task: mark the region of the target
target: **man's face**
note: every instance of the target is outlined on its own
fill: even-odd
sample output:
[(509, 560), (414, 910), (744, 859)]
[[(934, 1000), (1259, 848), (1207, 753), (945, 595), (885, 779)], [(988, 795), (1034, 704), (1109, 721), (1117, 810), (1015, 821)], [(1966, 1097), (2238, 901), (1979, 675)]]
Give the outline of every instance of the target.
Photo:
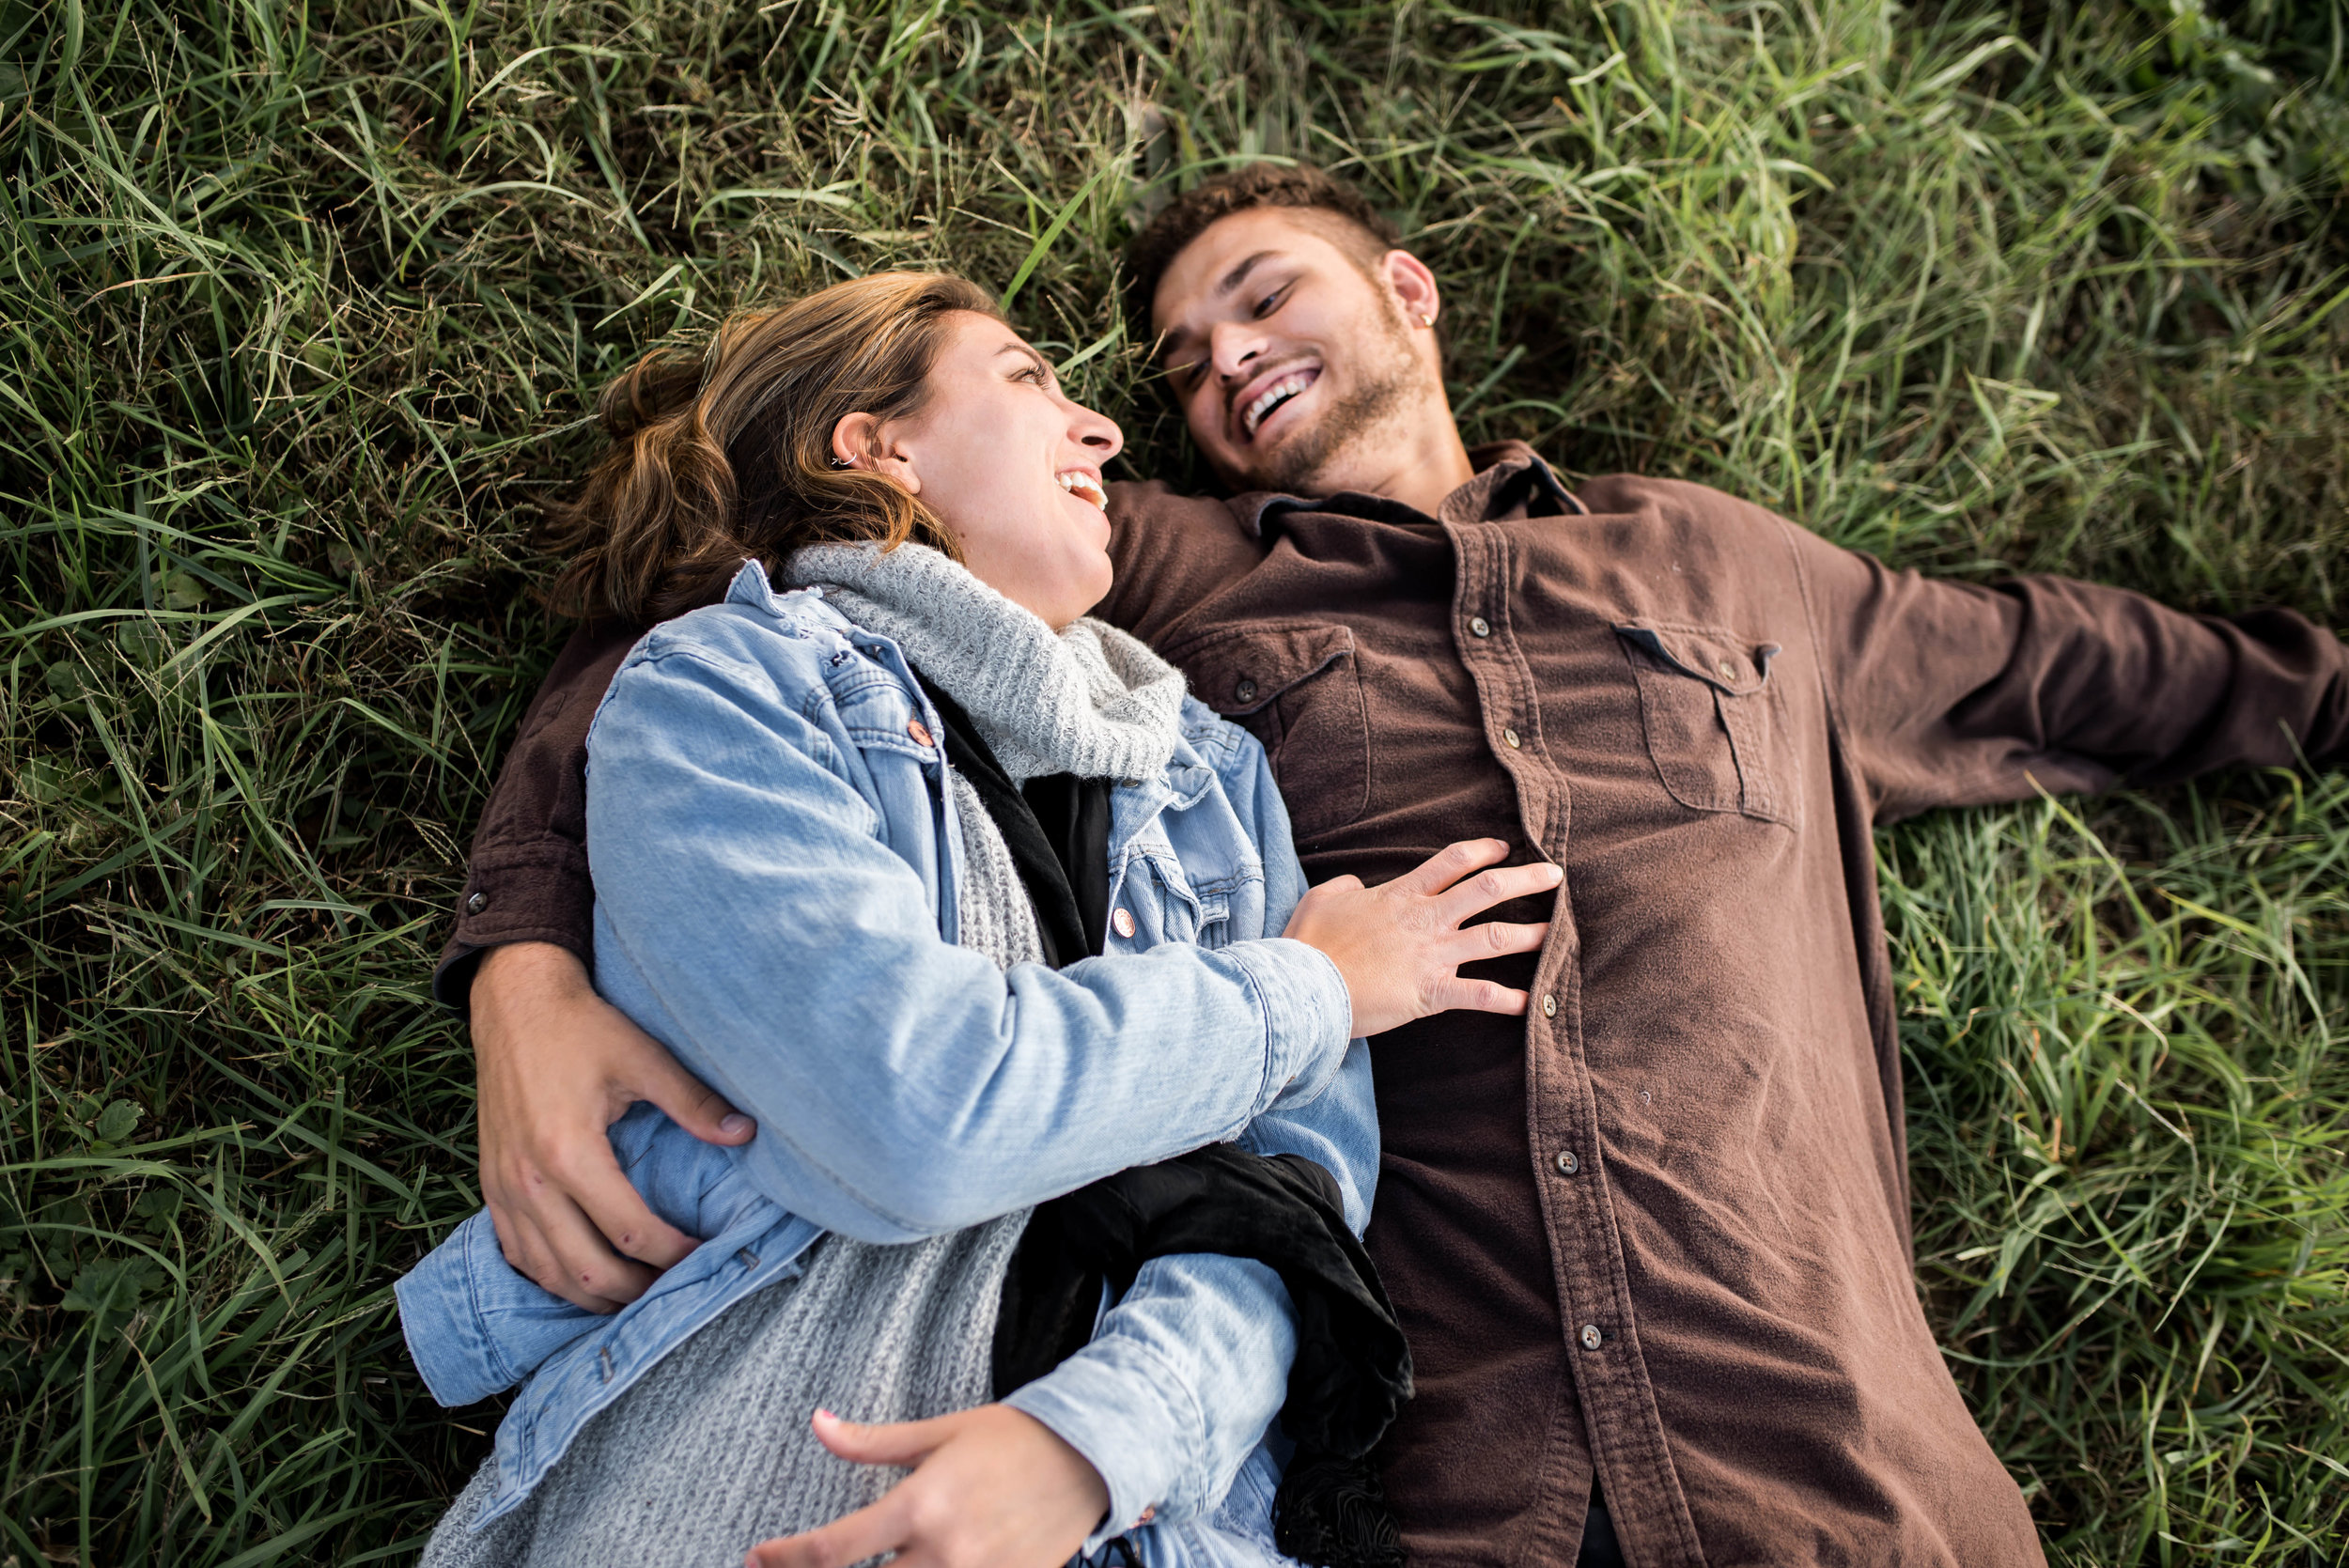
[(1328, 236), (1330, 217), (1268, 207), (1235, 213), (1210, 225), (1179, 253), (1159, 282), (1153, 303), (1154, 327), (1163, 337), (1160, 359), (1194, 440), (1222, 480), (1236, 489), (1316, 493), (1357, 485), (1367, 456), (1397, 443), (1398, 431), (1443, 398), (1433, 334), (1415, 331), (1389, 272), (1399, 260), (1423, 277), (1425, 270), (1397, 251), (1370, 273)]

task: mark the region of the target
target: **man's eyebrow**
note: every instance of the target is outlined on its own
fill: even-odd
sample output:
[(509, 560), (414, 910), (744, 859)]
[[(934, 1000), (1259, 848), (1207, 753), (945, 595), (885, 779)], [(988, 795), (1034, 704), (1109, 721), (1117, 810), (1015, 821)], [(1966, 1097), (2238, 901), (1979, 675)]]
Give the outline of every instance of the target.
[[(1216, 283), (1211, 291), (1215, 297), (1227, 296), (1237, 290), (1258, 265), (1278, 256), (1279, 252), (1266, 248), (1243, 257)], [(1180, 327), (1170, 330), (1164, 336), (1159, 356), (1161, 363), (1189, 344), (1192, 334)]]
[(1215, 286), (1214, 293), (1220, 296), (1227, 295), (1237, 289), (1257, 265), (1278, 254), (1268, 248), (1250, 255), (1235, 265)]

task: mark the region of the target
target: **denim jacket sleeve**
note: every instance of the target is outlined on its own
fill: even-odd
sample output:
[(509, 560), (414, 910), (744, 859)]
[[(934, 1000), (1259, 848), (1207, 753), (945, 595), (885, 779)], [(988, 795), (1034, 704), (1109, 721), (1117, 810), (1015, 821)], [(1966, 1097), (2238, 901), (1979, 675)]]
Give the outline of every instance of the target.
[[(1303, 943), (1258, 939), (1213, 951), (1177, 943), (1054, 970), (1031, 964), (1006, 970), (942, 939), (924, 878), (886, 842), (861, 768), (919, 765), (901, 752), (861, 746), (822, 724), (822, 679), (788, 680), (769, 662), (791, 638), (717, 626), (690, 640), (691, 617), (651, 636), (617, 675), (590, 736), (589, 845), (597, 891), (599, 976), (608, 994), (759, 1126), (740, 1158), (753, 1184), (796, 1215), (859, 1239), (894, 1243), (961, 1228), (1077, 1188), (1113, 1171), (1237, 1136), (1284, 1094), (1299, 1102), (1324, 1092), (1345, 1058), (1349, 1001), (1333, 964)], [(803, 641), (791, 656), (817, 662), (821, 649)]]
[[(1109, 1485), (1110, 1506), (1102, 1538), (1134, 1528), (1147, 1511), (1155, 1521), (1172, 1523), (1212, 1514), (1280, 1410), (1296, 1348), (1294, 1306), (1277, 1275), (1260, 1263), (1221, 1255), (1181, 1254), (1149, 1262), (1083, 1350), (1005, 1401), (1047, 1424), (1092, 1462)], [(1330, 1089), (1307, 1102), (1280, 1105), (1254, 1120), (1237, 1141), (1259, 1154), (1296, 1153), (1322, 1164), (1339, 1182), (1348, 1223), (1359, 1234), (1367, 1221), (1380, 1152), (1367, 1043), (1355, 1040)], [(1221, 769), (1226, 795), (1258, 842), (1266, 873), (1265, 929), (1282, 929), (1305, 888), (1285, 815), (1259, 744), (1238, 734), (1239, 746)]]

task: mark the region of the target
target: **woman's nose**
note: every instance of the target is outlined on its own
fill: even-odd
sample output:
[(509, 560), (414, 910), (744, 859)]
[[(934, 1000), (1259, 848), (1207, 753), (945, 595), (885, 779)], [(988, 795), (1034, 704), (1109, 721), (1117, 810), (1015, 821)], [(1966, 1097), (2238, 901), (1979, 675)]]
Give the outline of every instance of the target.
[(1081, 418), (1073, 432), (1080, 442), (1088, 448), (1102, 461), (1106, 462), (1123, 449), (1123, 436), (1120, 427), (1106, 416), (1081, 408)]

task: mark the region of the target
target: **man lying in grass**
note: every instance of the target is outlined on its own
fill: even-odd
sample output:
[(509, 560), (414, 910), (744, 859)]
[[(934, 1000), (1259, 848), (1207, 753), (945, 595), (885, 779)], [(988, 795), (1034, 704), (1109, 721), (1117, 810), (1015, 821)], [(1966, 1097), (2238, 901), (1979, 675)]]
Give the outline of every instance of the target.
[[(1870, 835), (1875, 825), (1930, 808), (2179, 779), (2212, 768), (2349, 759), (2349, 651), (2294, 613), (2192, 618), (2120, 590), (2038, 577), (1983, 588), (1895, 573), (1734, 497), (1664, 478), (1610, 475), (1571, 490), (1526, 446), (1465, 449), (1443, 394), (1437, 279), (1355, 191), (1314, 170), (1249, 166), (1177, 199), (1131, 246), (1134, 288), (1193, 437), (1231, 494), (1189, 499), (1158, 483), (1110, 486), (1115, 583), (1098, 612), (1174, 661), (1201, 699), (1264, 739), (1311, 879), (1395, 877), (1446, 842), (1487, 836), (1565, 872), (1557, 893), (1497, 910), (1501, 921), (1550, 923), (1543, 949), (1476, 970), (1534, 999), (1523, 1019), (1453, 1013), (1373, 1040), (1383, 1161), (1370, 1246), (1413, 1350), (1417, 1387), (1379, 1455), (1408, 1557), (1422, 1566), (1628, 1561), (2013, 1565), (2042, 1560), (2023, 1498), (1976, 1429), (1935, 1346), (1911, 1281), (1899, 1048)], [(633, 1298), (695, 1243), (648, 1214), (614, 1164), (603, 1127), (640, 1098), (717, 1142), (753, 1132), (591, 991), (580, 746), (590, 711), (640, 628), (590, 625), (552, 672), (486, 813), (443, 991), (474, 1008), (485, 1188), (507, 1256), (552, 1291), (604, 1309)]]
[[(437, 1398), (462, 1405), (529, 1379), (500, 1425), (496, 1450), (431, 1539), (427, 1567), (865, 1560), (1053, 1565), (1130, 1529), (1150, 1560), (1202, 1568), (1269, 1568), (1275, 1486), (1291, 1515), (1335, 1520), (1344, 1489), (1409, 1389), (1407, 1347), (1359, 1244), (1377, 1158), (1369, 1063), (1360, 1039), (1455, 1005), (1524, 1014), (1526, 993), (1455, 974), (1464, 960), (1538, 949), (1547, 927), (1467, 920), (1558, 884), (1555, 865), (1489, 871), (1505, 844), (1457, 844), (1376, 893), (1346, 878), (1306, 892), (1262, 747), (1186, 693), (1183, 677), (1131, 637), (1086, 617), (1112, 582), (1101, 469), (1122, 443), (1116, 425), (1064, 396), (1048, 363), (962, 278), (878, 273), (725, 321), (705, 352), (648, 356), (602, 399), (612, 446), (567, 513), (588, 598), (666, 621), (637, 643), (598, 706), (586, 785), (599, 992), (757, 1117), (762, 1135), (739, 1151), (703, 1143), (647, 1104), (612, 1130), (636, 1195), (706, 1244), (614, 1317), (558, 1299), (514, 1270), (477, 1215), (398, 1283), (402, 1329)], [(1275, 1413), (1311, 1462), (1264, 1444)]]

